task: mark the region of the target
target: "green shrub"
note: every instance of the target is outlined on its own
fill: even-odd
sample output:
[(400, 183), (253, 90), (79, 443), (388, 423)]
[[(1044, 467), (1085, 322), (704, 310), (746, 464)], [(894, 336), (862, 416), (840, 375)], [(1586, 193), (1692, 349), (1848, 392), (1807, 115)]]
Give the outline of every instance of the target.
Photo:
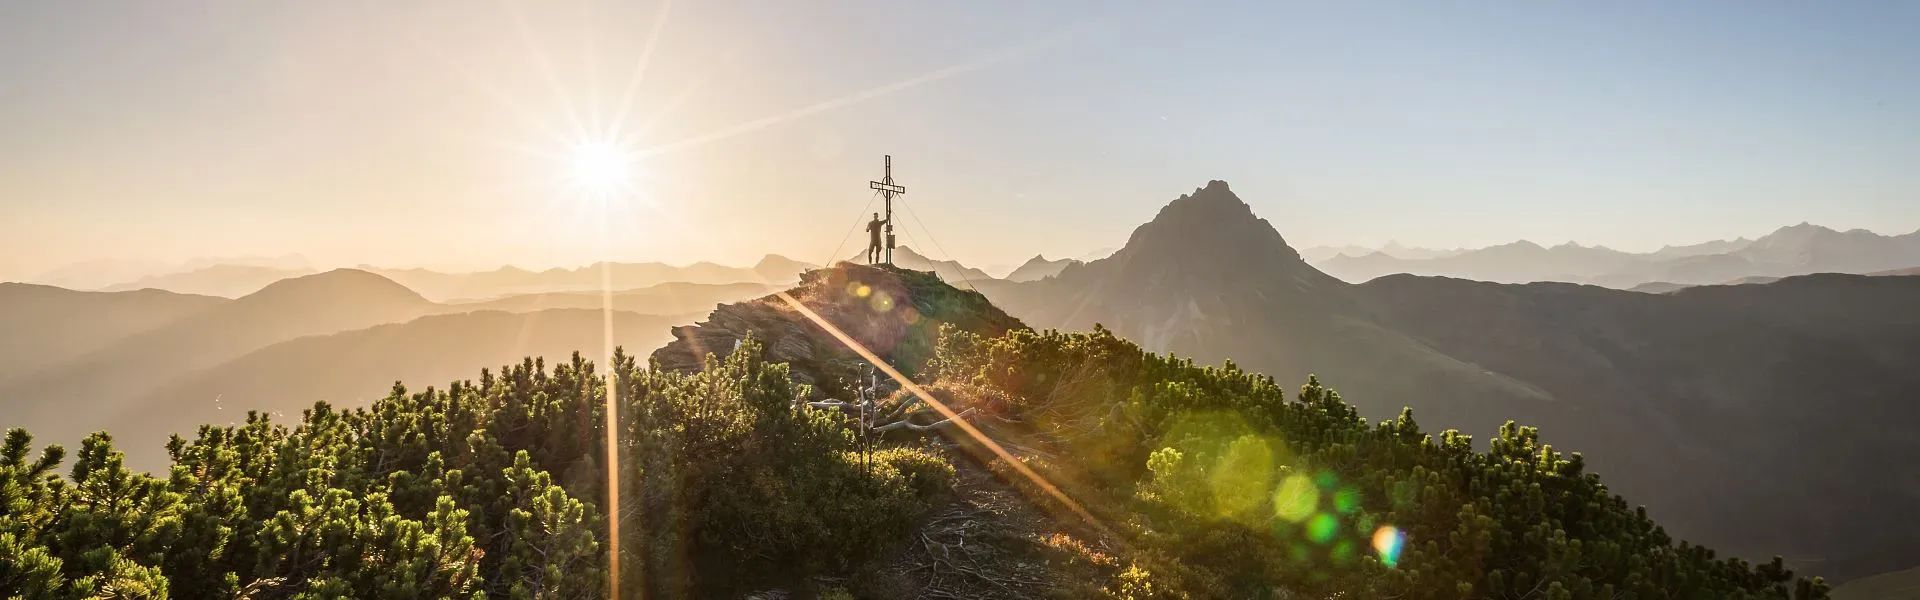
[[(289, 428), (254, 413), (240, 426), (204, 426), (191, 438), (176, 437), (167, 447), (175, 465), (165, 479), (129, 471), (104, 433), (87, 438), (66, 479), (55, 473), (65, 454), (56, 446), (33, 458), (27, 432), (12, 430), (0, 455), (0, 597), (66, 598), (111, 597), (602, 598), (607, 596), (605, 424), (606, 379), (578, 355), (552, 368), (534, 359), (440, 389), (411, 394), (402, 386), (364, 410), (339, 411), (319, 403)], [(916, 449), (881, 450), (862, 461), (840, 415), (795, 406), (801, 392), (782, 365), (765, 364), (751, 339), (728, 358), (695, 375), (641, 369), (620, 353), (614, 358), (620, 414), (622, 597), (719, 596), (759, 578), (797, 579), (820, 569), (845, 568), (892, 546), (953, 473), (941, 458)]]
[(1117, 515), (1133, 552), (1107, 591), (1116, 597), (1380, 597), (1425, 598), (1554, 596), (1572, 598), (1823, 598), (1827, 587), (1819, 579), (1797, 579), (1778, 562), (1757, 567), (1675, 539), (1587, 472), (1580, 454), (1565, 454), (1542, 442), (1536, 430), (1508, 422), (1481, 453), (1459, 432), (1423, 433), (1408, 410), (1392, 420), (1369, 424), (1335, 392), (1312, 378), (1293, 395), (1266, 376), (1151, 354), (1097, 326), (1092, 334), (1016, 331), (992, 338), (946, 329), (931, 368), (942, 381), (1004, 391), (1007, 419), (1029, 424), (1075, 460), (1049, 476), (1097, 515)]

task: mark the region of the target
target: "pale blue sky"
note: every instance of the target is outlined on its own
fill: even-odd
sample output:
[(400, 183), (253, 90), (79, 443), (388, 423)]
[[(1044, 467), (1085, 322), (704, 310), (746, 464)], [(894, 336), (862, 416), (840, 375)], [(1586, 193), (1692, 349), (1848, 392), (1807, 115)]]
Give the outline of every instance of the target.
[(635, 144), (666, 151), (646, 161), (636, 201), (604, 214), (559, 183), (571, 120), (610, 122), (660, 14), (661, 3), (156, 3), (68, 2), (0, 4), (0, 279), (18, 279), (79, 259), (301, 253), (322, 264), (423, 264), (446, 267), (579, 264), (601, 256), (594, 234), (603, 220), (615, 231), (614, 259), (746, 263), (770, 251), (819, 262), (859, 218), (882, 153), (893, 153), (909, 202), (944, 250), (971, 264), (1012, 263), (1038, 252), (1059, 257), (1117, 245), (1170, 198), (1223, 178), (1296, 245), (1399, 242), (1430, 247), (1575, 240), (1632, 249), (1762, 233), (1799, 221), (1904, 234), (1920, 225), (1920, 3), (1191, 3), (867, 2), (825, 3), (701, 1), (673, 5), (629, 109), (628, 125), (659, 116)]

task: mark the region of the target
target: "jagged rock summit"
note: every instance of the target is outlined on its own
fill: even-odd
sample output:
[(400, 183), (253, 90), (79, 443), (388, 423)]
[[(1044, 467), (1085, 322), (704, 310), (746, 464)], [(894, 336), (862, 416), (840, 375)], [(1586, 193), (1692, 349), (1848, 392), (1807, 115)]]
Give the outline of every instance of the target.
[(1185, 308), (1189, 295), (1200, 295), (1238, 281), (1255, 280), (1287, 290), (1336, 290), (1346, 285), (1307, 264), (1268, 220), (1260, 217), (1222, 181), (1215, 180), (1170, 202), (1149, 222), (1134, 229), (1125, 246), (1104, 260), (1065, 267), (1054, 279), (1084, 284), (1091, 280), (1101, 280), (1175, 297), (1159, 298), (1161, 314)]
[[(1312, 285), (1338, 285), (1335, 281), (1309, 266), (1268, 220), (1261, 218), (1230, 189), (1226, 181), (1214, 180), (1190, 194), (1180, 196), (1161, 209), (1153, 220), (1137, 228), (1123, 247), (1104, 262), (1110, 269), (1140, 273), (1144, 270), (1191, 281), (1213, 283), (1228, 277), (1274, 277), (1299, 281)], [(1084, 269), (1069, 267), (1063, 275)]]
[[(941, 326), (946, 325), (992, 337), (1026, 325), (994, 306), (980, 292), (955, 288), (933, 273), (882, 265), (861, 265), (845, 262), (830, 267), (806, 272), (788, 294), (907, 375), (915, 374), (931, 357)], [(816, 396), (840, 396), (865, 374), (864, 362), (858, 355), (775, 294), (747, 301), (718, 306), (704, 322), (673, 328), (674, 340), (651, 355), (656, 368), (683, 371), (702, 370), (707, 355), (724, 356), (750, 334), (763, 344), (767, 361), (789, 364), (794, 380), (814, 386)]]

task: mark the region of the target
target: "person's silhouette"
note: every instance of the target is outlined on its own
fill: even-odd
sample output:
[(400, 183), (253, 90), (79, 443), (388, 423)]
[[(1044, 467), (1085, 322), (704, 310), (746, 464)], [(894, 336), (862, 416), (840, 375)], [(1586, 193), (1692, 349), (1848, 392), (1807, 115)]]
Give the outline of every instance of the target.
[(870, 244), (867, 252), (869, 265), (879, 261), (883, 254), (882, 232), (884, 227), (890, 220), (882, 220), (878, 213), (874, 213), (873, 219), (867, 224), (867, 230), (870, 235)]

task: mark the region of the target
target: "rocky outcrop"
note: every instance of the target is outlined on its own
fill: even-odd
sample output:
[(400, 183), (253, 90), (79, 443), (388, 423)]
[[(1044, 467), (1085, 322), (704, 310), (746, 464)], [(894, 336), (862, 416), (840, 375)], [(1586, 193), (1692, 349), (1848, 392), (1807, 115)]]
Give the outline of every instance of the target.
[[(842, 264), (807, 272), (788, 294), (904, 373), (914, 375), (932, 356), (941, 326), (946, 325), (985, 335), (998, 335), (1025, 325), (993, 305), (978, 292), (954, 288), (932, 273), (879, 265)], [(776, 295), (720, 306), (698, 324), (673, 328), (674, 340), (651, 355), (656, 368), (691, 372), (705, 367), (707, 356), (723, 357), (749, 334), (763, 344), (768, 362), (787, 363), (795, 380), (813, 386), (816, 397), (842, 397), (866, 372), (865, 360)]]

